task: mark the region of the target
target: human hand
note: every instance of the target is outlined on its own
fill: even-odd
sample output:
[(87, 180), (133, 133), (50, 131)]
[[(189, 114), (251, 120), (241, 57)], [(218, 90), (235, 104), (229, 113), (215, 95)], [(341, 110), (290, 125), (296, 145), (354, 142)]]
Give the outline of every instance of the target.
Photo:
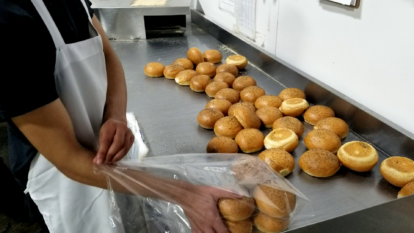
[(183, 193), (182, 199), (179, 203), (183, 209), (190, 223), (191, 227), (193, 233), (229, 233), (228, 229), (223, 222), (221, 218), (220, 214), (218, 210), (218, 200), (221, 198), (227, 198), (238, 199), (243, 197), (240, 195), (216, 188), (207, 186), (192, 186)]
[(100, 130), (99, 143), (99, 148), (97, 154), (94, 159), (93, 162), (98, 165), (102, 164), (110, 164), (118, 161), (122, 159), (128, 152), (134, 142), (134, 136), (130, 129), (127, 126), (126, 122), (114, 119), (108, 119), (102, 126)]

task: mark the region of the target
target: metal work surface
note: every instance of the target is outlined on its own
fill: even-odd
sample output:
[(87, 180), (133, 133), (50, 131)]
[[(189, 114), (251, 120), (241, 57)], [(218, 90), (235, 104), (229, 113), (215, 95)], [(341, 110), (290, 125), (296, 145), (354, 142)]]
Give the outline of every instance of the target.
[[(111, 43), (122, 62), (126, 73), (128, 92), (128, 110), (135, 113), (146, 141), (150, 149), (150, 156), (169, 155), (187, 153), (204, 153), (208, 142), (214, 136), (214, 132), (203, 129), (197, 123), (197, 115), (205, 106), (209, 99), (206, 94), (193, 92), (188, 86), (180, 86), (173, 80), (146, 77), (143, 70), (146, 63), (154, 61), (158, 61), (166, 65), (170, 64), (177, 58), (186, 56), (186, 51), (191, 47), (197, 47), (202, 51), (209, 49), (217, 49), (222, 52), (224, 58), (232, 54), (232, 51), (196, 26), (192, 25), (188, 27), (185, 37), (147, 40), (140, 40), (136, 42), (127, 42), (115, 41)], [(289, 230), (298, 228), (324, 221), (395, 200), (397, 195), (398, 189), (387, 183), (382, 177), (379, 171), (379, 165), (388, 155), (379, 150), (379, 164), (370, 172), (364, 173), (357, 173), (342, 167), (334, 177), (323, 179), (313, 178), (302, 172), (298, 165), (287, 179), (308, 197), (312, 202), (315, 216), (301, 221), (294, 221)], [(279, 81), (287, 80), (291, 77), (274, 78), (253, 65), (248, 65), (243, 73), (254, 77), (258, 86), (264, 88), (267, 94), (277, 95), (286, 86)], [(293, 154), (296, 161), (306, 149), (302, 139), (299, 146)], [(356, 134), (351, 132), (344, 141), (363, 140)], [(313, 127), (305, 123), (305, 135)], [(244, 54), (241, 47), (239, 53)]]

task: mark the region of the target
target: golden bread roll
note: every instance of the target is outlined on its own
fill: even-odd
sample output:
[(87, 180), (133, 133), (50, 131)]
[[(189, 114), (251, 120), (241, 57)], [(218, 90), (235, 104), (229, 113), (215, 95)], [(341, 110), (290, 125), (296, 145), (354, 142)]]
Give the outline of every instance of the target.
[(253, 224), (251, 220), (252, 219), (246, 219), (246, 220), (235, 222), (227, 220), (224, 221), (224, 223), (228, 229), (230, 233), (251, 233), (253, 230)]
[(159, 77), (163, 76), (164, 68), (165, 68), (163, 64), (158, 62), (150, 62), (144, 67), (144, 71), (147, 76), (150, 77)]
[(321, 149), (312, 149), (307, 151), (300, 157), (299, 161), (299, 165), (304, 172), (311, 176), (318, 177), (329, 177), (335, 174), (340, 168), (340, 163), (336, 155), (329, 151)]
[(256, 129), (251, 128), (249, 129), (244, 129), (239, 132), (235, 138), (236, 143), (237, 143), (241, 150), (245, 153), (253, 153), (261, 150), (263, 147), (264, 136), (262, 132)]
[(222, 112), (225, 116), (228, 114), (229, 109), (232, 105), (228, 100), (218, 99), (212, 99), (206, 104), (205, 108), (210, 108), (217, 109)]
[(301, 90), (297, 88), (287, 88), (283, 90), (279, 93), (279, 96), (283, 101), (294, 98), (299, 98), (306, 99), (306, 97), (305, 93)]
[(296, 205), (296, 195), (286, 191), (267, 185), (259, 184), (254, 191), (253, 196), (256, 202), (256, 204), (259, 210), (269, 216), (275, 218), (284, 218), (289, 216), (291, 212), (295, 209)]
[(217, 73), (213, 80), (216, 82), (223, 82), (227, 83), (230, 88), (232, 86), (235, 79), (235, 76), (232, 74), (228, 72), (220, 72), (222, 73)]
[(217, 137), (218, 136), (222, 136), (231, 138), (235, 138), (236, 136), (243, 128), (242, 126), (235, 117), (231, 116), (226, 116), (228, 117), (224, 117), (217, 121), (215, 125), (214, 126), (214, 131)]
[(305, 111), (304, 116), (304, 121), (312, 125), (316, 125), (319, 121), (325, 118), (331, 117), (335, 117), (335, 115), (334, 111), (330, 108), (326, 106), (320, 105), (315, 105), (310, 107)]
[(277, 148), (282, 149), (288, 152), (292, 152), (298, 145), (299, 144), (298, 137), (292, 130), (283, 128), (278, 128), (269, 133), (265, 138), (264, 143), (266, 149)]
[(283, 218), (273, 218), (263, 213), (259, 213), (253, 218), (254, 224), (254, 226), (260, 231), (266, 233), (278, 233), (283, 231), (288, 228), (289, 224), (290, 224), (289, 217)]
[(304, 125), (296, 118), (288, 116), (286, 116), (276, 120), (273, 124), (273, 130), (275, 129), (282, 128), (289, 129), (295, 132), (299, 138), (303, 135), (304, 131)]
[(248, 102), (255, 103), (256, 100), (261, 96), (265, 95), (265, 90), (259, 87), (255, 86), (251, 86), (243, 89), (240, 94), (240, 98), (241, 98), (243, 102)]
[(397, 156), (393, 156), (386, 159), (382, 162), (380, 167), (380, 171), (385, 180), (386, 180), (393, 185), (398, 187), (402, 187), (406, 185), (410, 181), (414, 180), (414, 161), (408, 158), (404, 157)]
[(175, 65), (173, 64), (171, 65), (167, 65), (164, 69), (164, 77), (168, 79), (175, 79), (176, 75), (180, 72), (184, 70), (185, 70), (185, 68), (179, 65)]
[(239, 55), (232, 55), (228, 57), (225, 62), (226, 64), (230, 64), (234, 65), (239, 69), (243, 69), (247, 66), (248, 62), (248, 59), (247, 61), (246, 57)]
[(255, 102), (255, 107), (258, 109), (265, 107), (272, 107), (279, 108), (283, 102), (282, 99), (277, 96), (273, 95), (262, 95), (264, 96), (260, 96)]
[(241, 76), (237, 78), (236, 78), (233, 83), (233, 89), (240, 92), (245, 88), (251, 86), (256, 86), (256, 82), (252, 77), (248, 76)]
[(341, 141), (339, 137), (333, 132), (329, 130), (321, 129), (317, 129), (319, 130), (313, 130), (308, 133), (305, 137), (304, 140), (305, 144), (308, 149), (324, 149), (329, 151), (333, 153), (336, 153), (341, 146)]
[(190, 82), (192, 78), (198, 75), (194, 70), (185, 70), (178, 73), (175, 78), (176, 83), (178, 83), (180, 85), (190, 85)]
[(215, 96), (215, 99), (224, 99), (229, 101), (233, 104), (239, 102), (240, 98), (240, 93), (230, 88), (225, 88), (218, 91)]
[(273, 107), (265, 107), (258, 109), (256, 112), (256, 114), (259, 118), (263, 124), (266, 128), (272, 128), (274, 122), (280, 118), (284, 117), (283, 116), (282, 112), (277, 108)]
[(210, 77), (210, 78), (215, 76), (216, 74), (216, 68), (214, 64), (209, 62), (201, 62), (203, 63), (199, 63), (196, 68), (196, 72), (201, 75), (206, 75)]
[(208, 84), (205, 90), (205, 91), (209, 97), (214, 98), (217, 92), (221, 90), (229, 87), (226, 82), (210, 82), (212, 83)]
[(218, 201), (218, 207), (220, 212), (223, 217), (224, 218), (231, 221), (241, 221), (250, 218), (253, 213), (255, 209), (255, 203), (253, 198), (251, 197), (243, 197), (242, 199), (238, 199), (222, 198)]
[(239, 149), (237, 143), (232, 139), (227, 137), (223, 137), (219, 136), (221, 137), (214, 137), (213, 140), (212, 138), (208, 144), (206, 149), (207, 153), (238, 153)]
[(193, 70), (194, 66), (193, 62), (187, 58), (179, 58), (175, 60), (172, 64), (175, 65), (179, 65), (183, 67), (187, 70)]
[(216, 63), (220, 63), (222, 60), (222, 55), (218, 50), (214, 50), (210, 49), (211, 50), (207, 50), (203, 53), (204, 61), (207, 62)]
[(190, 81), (190, 89), (196, 92), (204, 92), (208, 84), (210, 84), (211, 80), (209, 76), (205, 75), (196, 75), (198, 76), (194, 76)]
[(300, 98), (291, 98), (293, 99), (289, 99), (282, 102), (280, 109), (284, 115), (295, 117), (299, 116), (309, 107), (309, 103), (304, 99)]
[(234, 116), (234, 109), (235, 109), (241, 106), (249, 108), (253, 113), (254, 111), (255, 113), (256, 109), (252, 103), (246, 102), (242, 102), (234, 104), (229, 108), (228, 115), (230, 116)]
[(224, 117), (223, 113), (220, 111), (216, 109), (203, 109), (198, 115), (197, 120), (199, 124), (202, 128), (209, 129), (213, 129), (216, 122), (220, 119)]
[(203, 56), (201, 52), (198, 48), (194, 47), (191, 47), (187, 52), (187, 57), (193, 64), (198, 65), (198, 64), (203, 62), (204, 60)]
[(241, 106), (234, 108), (234, 115), (240, 123), (245, 129), (253, 128), (255, 129), (259, 129), (261, 125), (261, 122), (255, 112), (251, 111), (248, 107)]
[(260, 159), (264, 161), (270, 168), (283, 176), (286, 176), (292, 172), (295, 166), (295, 161), (292, 155), (284, 150), (281, 149), (271, 148), (260, 153), (258, 157)]
[(216, 70), (217, 75), (218, 73), (227, 72), (232, 74), (236, 77), (237, 77), (239, 72), (237, 67), (235, 65), (227, 64), (223, 64), (219, 66), (218, 66)]
[(349, 132), (349, 128), (345, 121), (342, 120), (342, 119), (334, 117), (329, 117), (321, 120), (314, 126), (314, 129), (324, 129), (333, 131), (336, 134), (342, 139), (346, 137), (347, 136)]
[(403, 187), (399, 192), (397, 198), (400, 198), (405, 197), (411, 195), (413, 195), (414, 193), (414, 180), (411, 181), (405, 185)]
[(337, 156), (341, 163), (346, 167), (352, 170), (359, 172), (365, 172), (369, 171), (377, 164), (378, 160), (378, 154), (374, 147), (369, 144), (365, 142), (359, 141), (353, 141), (344, 144), (338, 151)]
[(233, 174), (235, 178), (239, 183), (239, 184), (253, 188), (257, 187), (257, 182), (261, 182), (263, 183), (271, 179), (274, 179), (273, 174), (266, 172), (262, 172), (268, 170), (268, 166), (259, 159), (253, 156), (242, 155), (232, 163), (232, 168)]

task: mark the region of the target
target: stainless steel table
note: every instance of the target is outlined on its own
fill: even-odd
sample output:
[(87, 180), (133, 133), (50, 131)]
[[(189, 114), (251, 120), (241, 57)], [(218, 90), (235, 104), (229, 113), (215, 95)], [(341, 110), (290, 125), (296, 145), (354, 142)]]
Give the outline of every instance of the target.
[[(196, 120), (198, 112), (202, 110), (209, 99), (206, 94), (192, 92), (188, 86), (180, 86), (173, 81), (162, 78), (150, 78), (145, 76), (143, 70), (146, 63), (154, 61), (161, 62), (166, 65), (170, 64), (177, 58), (186, 56), (186, 51), (191, 47), (197, 47), (202, 51), (209, 49), (217, 49), (222, 52), (224, 58), (234, 53), (234, 52), (195, 25), (189, 25), (185, 37), (144, 40), (139, 40), (135, 42), (117, 41), (110, 42), (121, 60), (125, 70), (128, 90), (128, 110), (134, 112), (138, 120), (147, 144), (150, 149), (150, 156), (169, 155), (187, 153), (203, 153), (209, 140), (214, 136), (214, 132), (200, 128)], [(379, 163), (371, 172), (359, 173), (351, 171), (343, 167), (332, 177), (324, 179), (313, 178), (302, 172), (298, 165), (287, 179), (301, 191), (311, 200), (314, 210), (314, 217), (299, 221), (294, 221), (288, 230), (292, 230), (331, 219), (395, 200), (399, 189), (387, 183), (382, 177), (379, 171), (379, 165), (388, 155), (379, 149)], [(279, 81), (290, 77), (273, 77), (252, 64), (242, 72), (255, 78), (258, 86), (264, 88), (267, 94), (277, 95), (286, 86)], [(299, 146), (293, 153), (296, 161), (306, 149), (302, 139)], [(351, 131), (349, 135), (343, 142), (365, 139)], [(305, 123), (306, 134), (312, 127)]]

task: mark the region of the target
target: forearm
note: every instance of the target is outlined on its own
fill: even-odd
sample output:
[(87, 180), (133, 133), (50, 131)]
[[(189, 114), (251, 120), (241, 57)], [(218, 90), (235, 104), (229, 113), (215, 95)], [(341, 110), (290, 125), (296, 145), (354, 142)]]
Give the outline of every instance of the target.
[(124, 72), (121, 63), (118, 58), (114, 51), (110, 50), (105, 53), (107, 76), (108, 85), (106, 99), (104, 117), (103, 122), (110, 118), (114, 118), (126, 122), (126, 111), (127, 95)]

